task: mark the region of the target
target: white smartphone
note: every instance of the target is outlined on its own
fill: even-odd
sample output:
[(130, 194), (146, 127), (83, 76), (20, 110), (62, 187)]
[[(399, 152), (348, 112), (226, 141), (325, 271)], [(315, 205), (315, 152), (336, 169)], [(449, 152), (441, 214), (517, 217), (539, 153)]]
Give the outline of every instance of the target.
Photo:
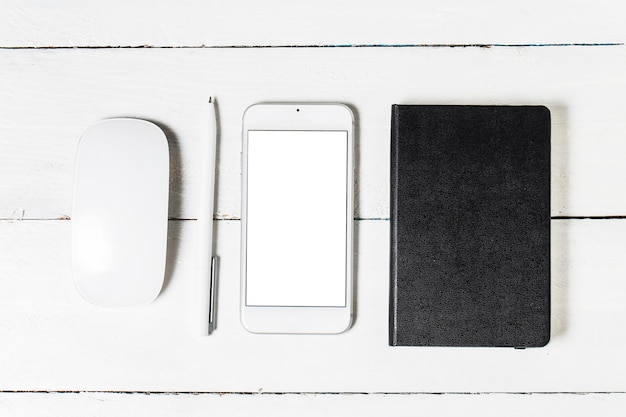
[(247, 330), (256, 333), (275, 333), (334, 334), (347, 330), (352, 323), (353, 292), (353, 149), (354, 119), (351, 110), (344, 104), (255, 104), (246, 110), (243, 121), (242, 176), (241, 279), (241, 322)]

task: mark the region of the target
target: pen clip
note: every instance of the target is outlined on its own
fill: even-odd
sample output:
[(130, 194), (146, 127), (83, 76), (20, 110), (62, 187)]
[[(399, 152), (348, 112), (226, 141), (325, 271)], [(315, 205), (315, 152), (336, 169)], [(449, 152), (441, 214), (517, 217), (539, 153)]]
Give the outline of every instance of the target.
[(210, 276), (209, 311), (208, 332), (210, 335), (215, 328), (215, 302), (217, 279), (216, 280), (217, 266), (217, 257), (213, 256), (211, 259)]

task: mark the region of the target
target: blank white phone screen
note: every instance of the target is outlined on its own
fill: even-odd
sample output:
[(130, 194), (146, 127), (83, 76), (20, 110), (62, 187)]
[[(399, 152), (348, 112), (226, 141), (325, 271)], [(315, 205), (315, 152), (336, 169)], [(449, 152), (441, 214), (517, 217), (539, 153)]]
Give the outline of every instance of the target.
[(348, 227), (347, 219), (348, 131), (248, 131), (247, 168), (247, 221), (246, 306), (342, 307), (346, 306), (346, 278), (347, 262), (346, 243)]

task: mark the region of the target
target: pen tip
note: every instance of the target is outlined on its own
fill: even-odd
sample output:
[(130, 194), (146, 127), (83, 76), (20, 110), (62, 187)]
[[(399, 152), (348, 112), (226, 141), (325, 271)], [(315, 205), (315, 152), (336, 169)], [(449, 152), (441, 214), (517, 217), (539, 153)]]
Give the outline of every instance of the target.
[(208, 102), (211, 103), (212, 103), (212, 98), (210, 95)]

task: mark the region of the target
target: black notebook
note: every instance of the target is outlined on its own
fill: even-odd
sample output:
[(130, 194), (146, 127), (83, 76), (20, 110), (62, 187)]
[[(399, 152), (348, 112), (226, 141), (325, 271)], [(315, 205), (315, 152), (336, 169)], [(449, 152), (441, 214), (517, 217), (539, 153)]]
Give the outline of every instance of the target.
[(544, 106), (467, 106), (393, 105), (392, 110), (391, 171), (390, 346), (477, 346), (540, 347), (548, 343), (550, 332), (550, 112)]

